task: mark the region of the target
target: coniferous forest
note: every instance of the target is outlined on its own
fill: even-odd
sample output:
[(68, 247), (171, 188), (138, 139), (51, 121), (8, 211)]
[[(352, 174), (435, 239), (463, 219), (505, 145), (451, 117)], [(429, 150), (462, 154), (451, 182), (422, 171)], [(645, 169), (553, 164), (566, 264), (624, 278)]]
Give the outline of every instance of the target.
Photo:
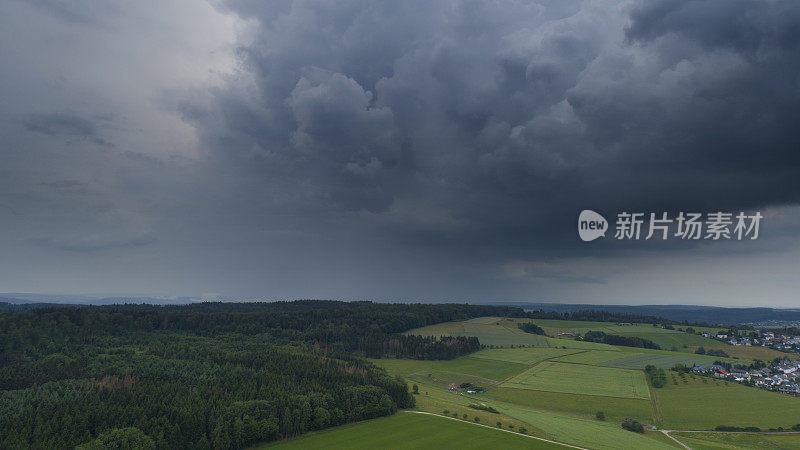
[(404, 380), (392, 377), (362, 357), (391, 357), (425, 359), (449, 359), (479, 349), (478, 338), (453, 337), (433, 338), (398, 334), (404, 331), (435, 323), (489, 315), (519, 317), (527, 315), (519, 308), (472, 305), (379, 304), (364, 302), (299, 301), (270, 303), (204, 303), (182, 306), (125, 305), (90, 307), (49, 307), (0, 313), (0, 448), (108, 448), (110, 442), (126, 442), (137, 448), (237, 448), (350, 422), (391, 414), (415, 404)]

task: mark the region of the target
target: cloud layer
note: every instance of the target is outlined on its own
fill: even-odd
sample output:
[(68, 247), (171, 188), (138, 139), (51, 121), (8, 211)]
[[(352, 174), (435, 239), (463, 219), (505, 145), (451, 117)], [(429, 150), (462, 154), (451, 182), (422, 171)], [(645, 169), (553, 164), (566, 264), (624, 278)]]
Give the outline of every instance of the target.
[[(743, 254), (760, 255), (760, 272), (781, 273), (799, 251), (791, 230), (800, 194), (800, 108), (800, 4), (793, 1), (538, 1), (343, 2), (216, 0), (212, 9), (186, 3), (160, 9), (159, 18), (123, 3), (94, 8), (90, 1), (13, 3), (5, 6), (7, 17), (29, 17), (53, 26), (71, 42), (72, 60), (46, 63), (21, 56), (24, 52), (45, 52), (47, 39), (33, 32), (29, 40), (1, 46), (15, 63), (0, 71), (32, 93), (49, 91), (29, 98), (7, 92), (14, 101), (2, 111), (7, 142), (0, 153), (8, 176), (0, 181), (0, 214), (8, 216), (9, 245), (22, 254), (51, 250), (81, 274), (101, 261), (111, 262), (112, 280), (125, 280), (125, 272), (152, 278), (157, 289), (249, 295), (360, 298), (439, 298), (663, 301), (662, 287), (687, 282), (683, 298), (703, 303), (709, 285), (677, 266), (676, 258), (686, 257), (696, 269)], [(648, 212), (764, 210), (775, 225), (760, 242), (740, 246), (626, 245), (601, 240), (589, 245), (578, 241), (573, 225), (579, 211), (586, 207), (611, 215), (623, 210)], [(735, 295), (737, 276), (708, 269), (709, 277)], [(797, 284), (781, 282), (772, 302), (800, 291)], [(115, 72), (109, 59), (135, 69)], [(216, 23), (217, 37), (201, 31)], [(730, 271), (747, 272), (739, 259)], [(634, 281), (650, 277), (654, 287)]]

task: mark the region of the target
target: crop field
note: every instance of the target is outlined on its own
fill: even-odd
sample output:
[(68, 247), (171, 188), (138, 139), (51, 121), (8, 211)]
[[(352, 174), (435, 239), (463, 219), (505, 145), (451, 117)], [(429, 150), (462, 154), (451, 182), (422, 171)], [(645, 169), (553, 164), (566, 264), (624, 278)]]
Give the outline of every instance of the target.
[(505, 407), (501, 405), (499, 409), (507, 415), (517, 418), (547, 431), (547, 436), (558, 441), (591, 448), (616, 449), (674, 449), (674, 447), (654, 439), (621, 429), (617, 423), (604, 422), (590, 419), (582, 419), (533, 410), (528, 408), (512, 407)]
[(432, 325), (408, 331), (404, 334), (413, 334), (427, 336), (477, 336), (482, 344), (494, 346), (507, 347), (520, 345), (540, 347), (548, 347), (547, 338), (524, 332), (517, 328), (516, 322), (501, 318), (483, 317), (462, 322), (450, 322)]
[[(666, 448), (675, 444), (659, 433), (648, 432), (643, 436), (621, 430), (619, 424), (625, 417), (670, 429), (709, 430), (719, 425), (756, 426), (765, 429), (781, 427), (787, 429), (800, 421), (800, 399), (724, 381), (668, 371), (666, 387), (649, 389), (643, 369), (646, 364), (668, 369), (679, 363), (708, 365), (721, 358), (690, 353), (695, 347), (690, 345), (678, 352), (617, 346), (526, 334), (516, 328), (517, 320), (487, 317), (467, 322), (456, 322), (423, 328), (424, 334), (448, 331), (442, 334), (477, 335), (482, 343), (488, 338), (498, 348), (487, 348), (467, 356), (447, 361), (373, 360), (392, 374), (405, 376), (410, 384), (418, 384), (417, 409), (438, 413), (447, 410), (460, 416), (477, 417), (484, 423), (495, 422), (527, 428), (529, 433), (592, 448)], [(773, 437), (765, 435), (686, 434), (686, 441), (694, 448), (750, 448), (764, 446), (775, 448), (798, 448), (791, 435)], [(550, 333), (561, 329), (582, 332), (593, 330), (641, 336), (663, 344), (674, 337), (693, 339), (699, 336), (647, 326), (582, 322), (552, 321), (561, 324), (563, 328), (545, 327)], [(712, 341), (714, 345), (705, 348), (720, 348), (740, 359), (729, 362), (743, 362), (757, 355), (764, 359), (765, 348), (735, 347)], [(448, 392), (449, 383), (459, 383), (470, 382), (485, 388), (483, 393)], [(488, 405), (498, 410), (496, 414), (469, 408), (476, 403)], [(607, 420), (599, 422), (594, 415), (602, 410)], [(554, 324), (535, 320), (541, 326)], [(531, 338), (538, 340), (535, 345), (529, 345)]]
[(506, 387), (568, 393), (628, 398), (650, 398), (649, 391), (643, 372), (631, 370), (545, 361), (524, 372), (502, 383), (501, 387)]
[(492, 380), (501, 381), (509, 377), (522, 372), (527, 369), (528, 365), (511, 362), (468, 356), (450, 360), (442, 361), (420, 360), (386, 359), (375, 359), (371, 361), (387, 369), (393, 375), (408, 376), (415, 373), (426, 374), (433, 371), (448, 372), (455, 374), (465, 374), (484, 378)]
[(668, 369), (674, 367), (676, 363), (691, 366), (697, 364), (708, 365), (713, 364), (715, 360), (722, 358), (709, 357), (696, 355), (663, 354), (648, 353), (636, 353), (617, 359), (605, 361), (599, 364), (603, 366), (634, 369), (642, 369), (649, 364), (661, 368)]
[[(759, 359), (763, 361), (770, 361), (776, 358), (781, 358), (786, 357), (787, 354), (770, 348), (747, 346), (733, 346), (714, 341), (712, 345), (703, 347), (707, 350), (712, 349), (725, 351), (729, 355), (734, 358), (749, 360), (755, 359)], [(694, 352), (697, 347), (690, 347), (690, 351)]]
[(554, 361), (563, 362), (592, 365), (605, 363), (605, 362), (628, 357), (632, 355), (639, 355), (635, 353), (617, 351), (593, 350), (589, 350), (578, 353), (574, 353), (554, 359)]
[(687, 383), (679, 382), (677, 386), (669, 382), (663, 389), (654, 389), (665, 427), (674, 429), (709, 430), (719, 425), (742, 426), (755, 426), (763, 429), (783, 427), (788, 429), (800, 421), (800, 398), (749, 387), (734, 383), (700, 377), (686, 377)]
[(678, 351), (690, 351), (689, 347), (706, 346), (719, 346), (720, 342), (698, 335), (685, 333), (681, 331), (664, 329), (647, 325), (634, 324), (630, 325), (617, 325), (613, 323), (599, 322), (566, 321), (552, 320), (533, 320), (536, 324), (544, 328), (550, 334), (556, 337), (559, 333), (568, 332), (578, 333), (582, 335), (588, 331), (601, 331), (607, 334), (616, 334), (631, 337), (638, 337), (650, 340), (667, 350), (674, 348)]
[(503, 348), (499, 349), (488, 349), (477, 352), (471, 355), (476, 358), (480, 358), (520, 363), (530, 365), (545, 360), (564, 356), (576, 353), (582, 351), (575, 349), (545, 348)]
[(337, 449), (371, 449), (388, 448), (407, 449), (430, 448), (456, 448), (475, 449), (498, 448), (563, 449), (567, 447), (471, 424), (467, 422), (428, 415), (408, 413), (398, 413), (389, 417), (381, 418), (307, 434), (297, 438), (257, 447), (257, 449), (275, 448), (286, 449), (303, 449), (314, 448)]
[(800, 448), (800, 434), (786, 434), (782, 435), (774, 434), (738, 433), (673, 433), (671, 434), (685, 444), (697, 450), (725, 449), (738, 448), (794, 449)]
[(614, 420), (620, 421), (624, 418), (633, 418), (643, 423), (653, 423), (653, 408), (650, 400), (564, 393), (556, 392), (537, 391), (526, 389), (495, 387), (490, 389), (482, 396), (490, 400), (495, 400), (515, 404), (522, 407), (528, 407), (539, 410), (549, 410), (575, 414), (589, 418), (593, 417), (597, 411), (603, 411), (609, 421)]

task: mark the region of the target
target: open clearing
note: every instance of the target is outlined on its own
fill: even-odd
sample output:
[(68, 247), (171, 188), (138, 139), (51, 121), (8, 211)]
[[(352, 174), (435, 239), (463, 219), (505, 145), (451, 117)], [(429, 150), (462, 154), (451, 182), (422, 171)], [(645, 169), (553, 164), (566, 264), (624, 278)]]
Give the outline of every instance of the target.
[(669, 382), (662, 389), (654, 389), (660, 407), (665, 429), (708, 430), (720, 425), (738, 426), (742, 427), (755, 426), (764, 429), (782, 427), (787, 429), (800, 422), (800, 399), (786, 395), (749, 387), (734, 383), (699, 377), (686, 377), (686, 383), (679, 381), (677, 386)]
[(567, 447), (475, 425), (471, 423), (434, 416), (399, 412), (391, 416), (306, 434), (298, 438), (255, 447), (259, 449), (270, 448), (295, 449), (321, 448), (330, 449), (377, 449), (385, 448), (402, 449), (439, 448), (479, 449), (492, 448), (563, 449)]
[(501, 387), (505, 387), (569, 393), (629, 398), (636, 398), (649, 399), (649, 390), (643, 372), (623, 369), (545, 361), (502, 383)]

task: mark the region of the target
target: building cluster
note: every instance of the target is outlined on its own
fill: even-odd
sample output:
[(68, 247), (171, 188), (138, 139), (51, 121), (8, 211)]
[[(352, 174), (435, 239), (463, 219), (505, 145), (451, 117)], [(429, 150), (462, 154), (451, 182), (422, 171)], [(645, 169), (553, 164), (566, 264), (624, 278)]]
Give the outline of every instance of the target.
[(750, 336), (737, 336), (720, 333), (715, 334), (711, 332), (706, 331), (701, 334), (709, 338), (715, 338), (735, 346), (761, 346), (786, 351), (800, 351), (800, 336), (794, 336), (778, 334), (771, 332), (755, 333)]
[(741, 369), (735, 368), (727, 369), (720, 365), (715, 364), (707, 367), (700, 365), (692, 367), (692, 373), (702, 374), (750, 385), (788, 394), (800, 395), (800, 360), (783, 360), (779, 364), (758, 369)]

